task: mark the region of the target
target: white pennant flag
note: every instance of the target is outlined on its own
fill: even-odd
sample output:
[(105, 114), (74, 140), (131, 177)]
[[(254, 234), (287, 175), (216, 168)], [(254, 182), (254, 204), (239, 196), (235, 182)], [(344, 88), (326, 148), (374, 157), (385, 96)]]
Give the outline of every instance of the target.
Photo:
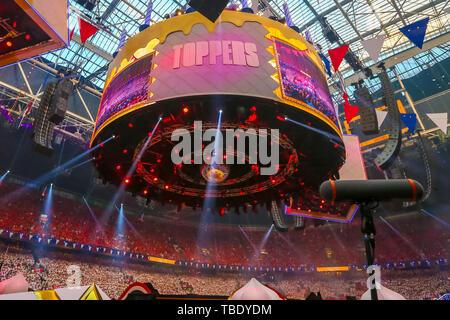
[(382, 111), (376, 110), (377, 119), (378, 121), (378, 125), (379, 129), (380, 129), (388, 113), (387, 111)]
[(378, 36), (365, 40), (361, 40), (361, 43), (364, 48), (369, 54), (369, 55), (374, 62), (377, 63), (382, 47), (386, 37), (385, 35), (378, 35)]
[(448, 114), (446, 113), (428, 113), (427, 115), (438, 127), (441, 130), (446, 134), (447, 134), (448, 118)]

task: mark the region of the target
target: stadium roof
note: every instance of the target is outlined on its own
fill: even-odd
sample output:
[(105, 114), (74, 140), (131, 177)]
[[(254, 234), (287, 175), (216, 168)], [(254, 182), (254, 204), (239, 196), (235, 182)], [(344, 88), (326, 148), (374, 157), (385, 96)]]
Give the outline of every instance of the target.
[[(324, 37), (320, 21), (323, 16), (337, 32), (343, 43), (350, 43), (350, 48), (361, 60), (366, 67), (373, 64), (367, 53), (362, 47), (360, 41), (384, 33), (387, 37), (380, 58), (385, 59), (413, 47), (412, 43), (400, 33), (399, 28), (425, 18), (430, 17), (427, 34), (425, 41), (447, 34), (450, 30), (448, 7), (449, 0), (287, 0), (293, 22), (303, 33), (308, 29), (314, 42), (320, 45), (325, 53), (330, 49), (338, 46), (337, 42), (332, 44)], [(69, 26), (71, 31), (76, 25), (79, 16), (96, 22), (102, 26), (101, 30), (89, 39), (85, 46), (81, 45), (78, 28), (77, 27), (70, 48), (43, 56), (52, 62), (72, 67), (79, 66), (82, 76), (87, 77), (93, 85), (103, 89), (107, 66), (118, 46), (121, 32), (125, 29), (129, 37), (138, 32), (138, 28), (143, 22), (148, 0), (99, 0), (97, 5), (91, 12), (77, 4), (77, 0), (69, 0), (70, 8), (70, 17)], [(448, 57), (450, 53), (448, 41), (437, 46), (397, 65), (397, 70), (403, 78), (407, 78)], [(164, 15), (173, 13), (177, 8), (184, 8), (188, 1), (184, 0), (154, 0), (152, 19), (157, 22), (163, 20)], [(272, 15), (283, 17), (283, 0), (259, 0), (261, 10), (271, 10)], [(344, 78), (354, 73), (349, 65), (344, 65)], [(256, 0), (246, 0), (249, 4)], [(372, 86), (378, 86), (375, 81)]]

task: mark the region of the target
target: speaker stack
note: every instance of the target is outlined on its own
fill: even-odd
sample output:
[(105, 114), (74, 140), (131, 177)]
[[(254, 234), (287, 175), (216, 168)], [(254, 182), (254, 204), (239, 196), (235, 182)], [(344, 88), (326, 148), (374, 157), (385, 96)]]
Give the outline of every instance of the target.
[(373, 135), (379, 133), (378, 122), (376, 112), (374, 106), (373, 100), (370, 93), (368, 88), (364, 86), (360, 86), (355, 90), (354, 95), (356, 101), (359, 108), (359, 112), (361, 117), (361, 128), (363, 133), (367, 135)]
[(35, 117), (33, 142), (34, 141), (37, 151), (47, 155), (51, 155), (53, 151), (52, 143), (54, 128), (55, 124), (49, 121), (50, 115), (50, 107), (57, 85), (56, 83), (48, 83), (45, 89), (41, 99), (40, 104)]
[(51, 101), (50, 114), (49, 119), (52, 123), (56, 124), (60, 124), (64, 120), (68, 105), (68, 100), (69, 96), (74, 89), (74, 85), (70, 79), (64, 79), (59, 81), (57, 85), (53, 96)]
[(394, 93), (391, 82), (386, 70), (381, 66), (382, 70), (378, 76), (380, 80), (383, 92), (384, 98), (384, 103), (388, 108), (388, 115), (390, 122), (390, 127), (388, 132), (389, 136), (388, 140), (383, 151), (379, 154), (375, 160), (376, 165), (383, 169), (387, 168), (394, 162), (400, 151), (401, 145), (401, 137), (400, 114), (396, 102)]

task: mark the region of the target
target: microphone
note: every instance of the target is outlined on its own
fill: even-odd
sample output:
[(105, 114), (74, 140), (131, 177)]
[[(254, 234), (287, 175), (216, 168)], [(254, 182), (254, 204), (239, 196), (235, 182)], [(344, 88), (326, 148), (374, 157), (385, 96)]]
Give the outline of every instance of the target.
[(416, 202), (422, 198), (424, 191), (423, 186), (417, 181), (410, 179), (393, 179), (389, 180), (377, 179), (371, 180), (351, 180), (333, 181), (331, 180), (323, 182), (320, 187), (320, 193), (323, 198), (330, 201), (349, 201), (356, 202), (379, 201), (386, 201), (396, 199), (401, 199)]

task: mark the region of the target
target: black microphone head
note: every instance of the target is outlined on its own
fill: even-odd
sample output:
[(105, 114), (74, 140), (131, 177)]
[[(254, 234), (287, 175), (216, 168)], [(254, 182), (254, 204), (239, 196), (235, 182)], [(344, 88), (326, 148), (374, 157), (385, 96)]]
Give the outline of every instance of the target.
[(322, 183), (319, 190), (322, 197), (330, 201), (350, 201), (354, 202), (377, 201), (387, 201), (395, 199), (399, 199), (411, 201), (413, 202), (421, 199), (424, 193), (423, 186), (417, 181), (410, 179), (374, 180), (350, 180), (334, 181), (330, 180)]

